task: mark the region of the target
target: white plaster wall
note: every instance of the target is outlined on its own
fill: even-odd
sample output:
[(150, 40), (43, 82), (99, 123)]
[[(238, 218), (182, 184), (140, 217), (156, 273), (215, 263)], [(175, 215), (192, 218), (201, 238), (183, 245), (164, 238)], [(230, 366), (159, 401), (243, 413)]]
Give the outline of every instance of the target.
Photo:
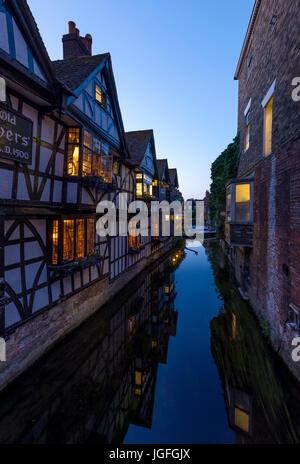
[(70, 181), (67, 185), (67, 202), (70, 203), (76, 203), (77, 201), (77, 184), (75, 183), (70, 183)]
[(12, 188), (13, 176), (13, 172), (8, 170), (0, 169), (1, 189), (1, 198), (4, 199), (9, 199), (11, 198)]

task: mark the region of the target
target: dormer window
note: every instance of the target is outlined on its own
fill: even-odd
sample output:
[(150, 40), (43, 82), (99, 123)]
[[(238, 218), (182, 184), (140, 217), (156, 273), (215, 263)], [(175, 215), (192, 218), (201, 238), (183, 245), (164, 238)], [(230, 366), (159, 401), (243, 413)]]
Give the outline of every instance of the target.
[(97, 83), (95, 86), (95, 98), (97, 102), (98, 103), (100, 104), (102, 108), (107, 109), (107, 100), (106, 95), (102, 89)]

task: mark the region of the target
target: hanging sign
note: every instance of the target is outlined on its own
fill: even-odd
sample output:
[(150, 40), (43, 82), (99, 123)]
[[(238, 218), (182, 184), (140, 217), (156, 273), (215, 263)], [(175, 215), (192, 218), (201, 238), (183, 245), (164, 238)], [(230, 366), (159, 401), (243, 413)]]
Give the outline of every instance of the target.
[(1, 104), (0, 105), (0, 157), (23, 163), (31, 164), (32, 160), (32, 135), (33, 125), (32, 121), (26, 118), (15, 111)]

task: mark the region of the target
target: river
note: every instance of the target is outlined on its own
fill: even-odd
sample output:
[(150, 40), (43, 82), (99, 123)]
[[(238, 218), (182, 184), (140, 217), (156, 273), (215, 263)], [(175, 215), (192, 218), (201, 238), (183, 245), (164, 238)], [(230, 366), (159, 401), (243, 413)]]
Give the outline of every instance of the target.
[(195, 248), (189, 243), (190, 251), (177, 250), (157, 263), (153, 264), (118, 295), (48, 353), (0, 395), (0, 443), (110, 443), (115, 444), (182, 443), (300, 443), (300, 388), (270, 347), (264, 333), (251, 309), (238, 295), (230, 269), (216, 242), (212, 241)]

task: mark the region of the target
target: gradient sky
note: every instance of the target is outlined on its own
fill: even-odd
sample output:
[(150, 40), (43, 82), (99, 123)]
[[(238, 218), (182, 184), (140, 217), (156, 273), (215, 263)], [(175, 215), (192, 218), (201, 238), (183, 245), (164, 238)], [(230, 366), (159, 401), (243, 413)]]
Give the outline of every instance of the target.
[(73, 19), (83, 36), (89, 32), (93, 38), (93, 55), (110, 51), (125, 130), (154, 129), (157, 158), (168, 158), (170, 167), (177, 167), (179, 178), (180, 188), (185, 198), (202, 198), (210, 183), (210, 167), (212, 162), (226, 147), (237, 133), (237, 83), (233, 78), (242, 45), (255, 0), (187, 0), (183, 2), (176, 0), (54, 0), (48, 1), (28, 0), (51, 59), (62, 59), (62, 35), (68, 32), (68, 21)]

